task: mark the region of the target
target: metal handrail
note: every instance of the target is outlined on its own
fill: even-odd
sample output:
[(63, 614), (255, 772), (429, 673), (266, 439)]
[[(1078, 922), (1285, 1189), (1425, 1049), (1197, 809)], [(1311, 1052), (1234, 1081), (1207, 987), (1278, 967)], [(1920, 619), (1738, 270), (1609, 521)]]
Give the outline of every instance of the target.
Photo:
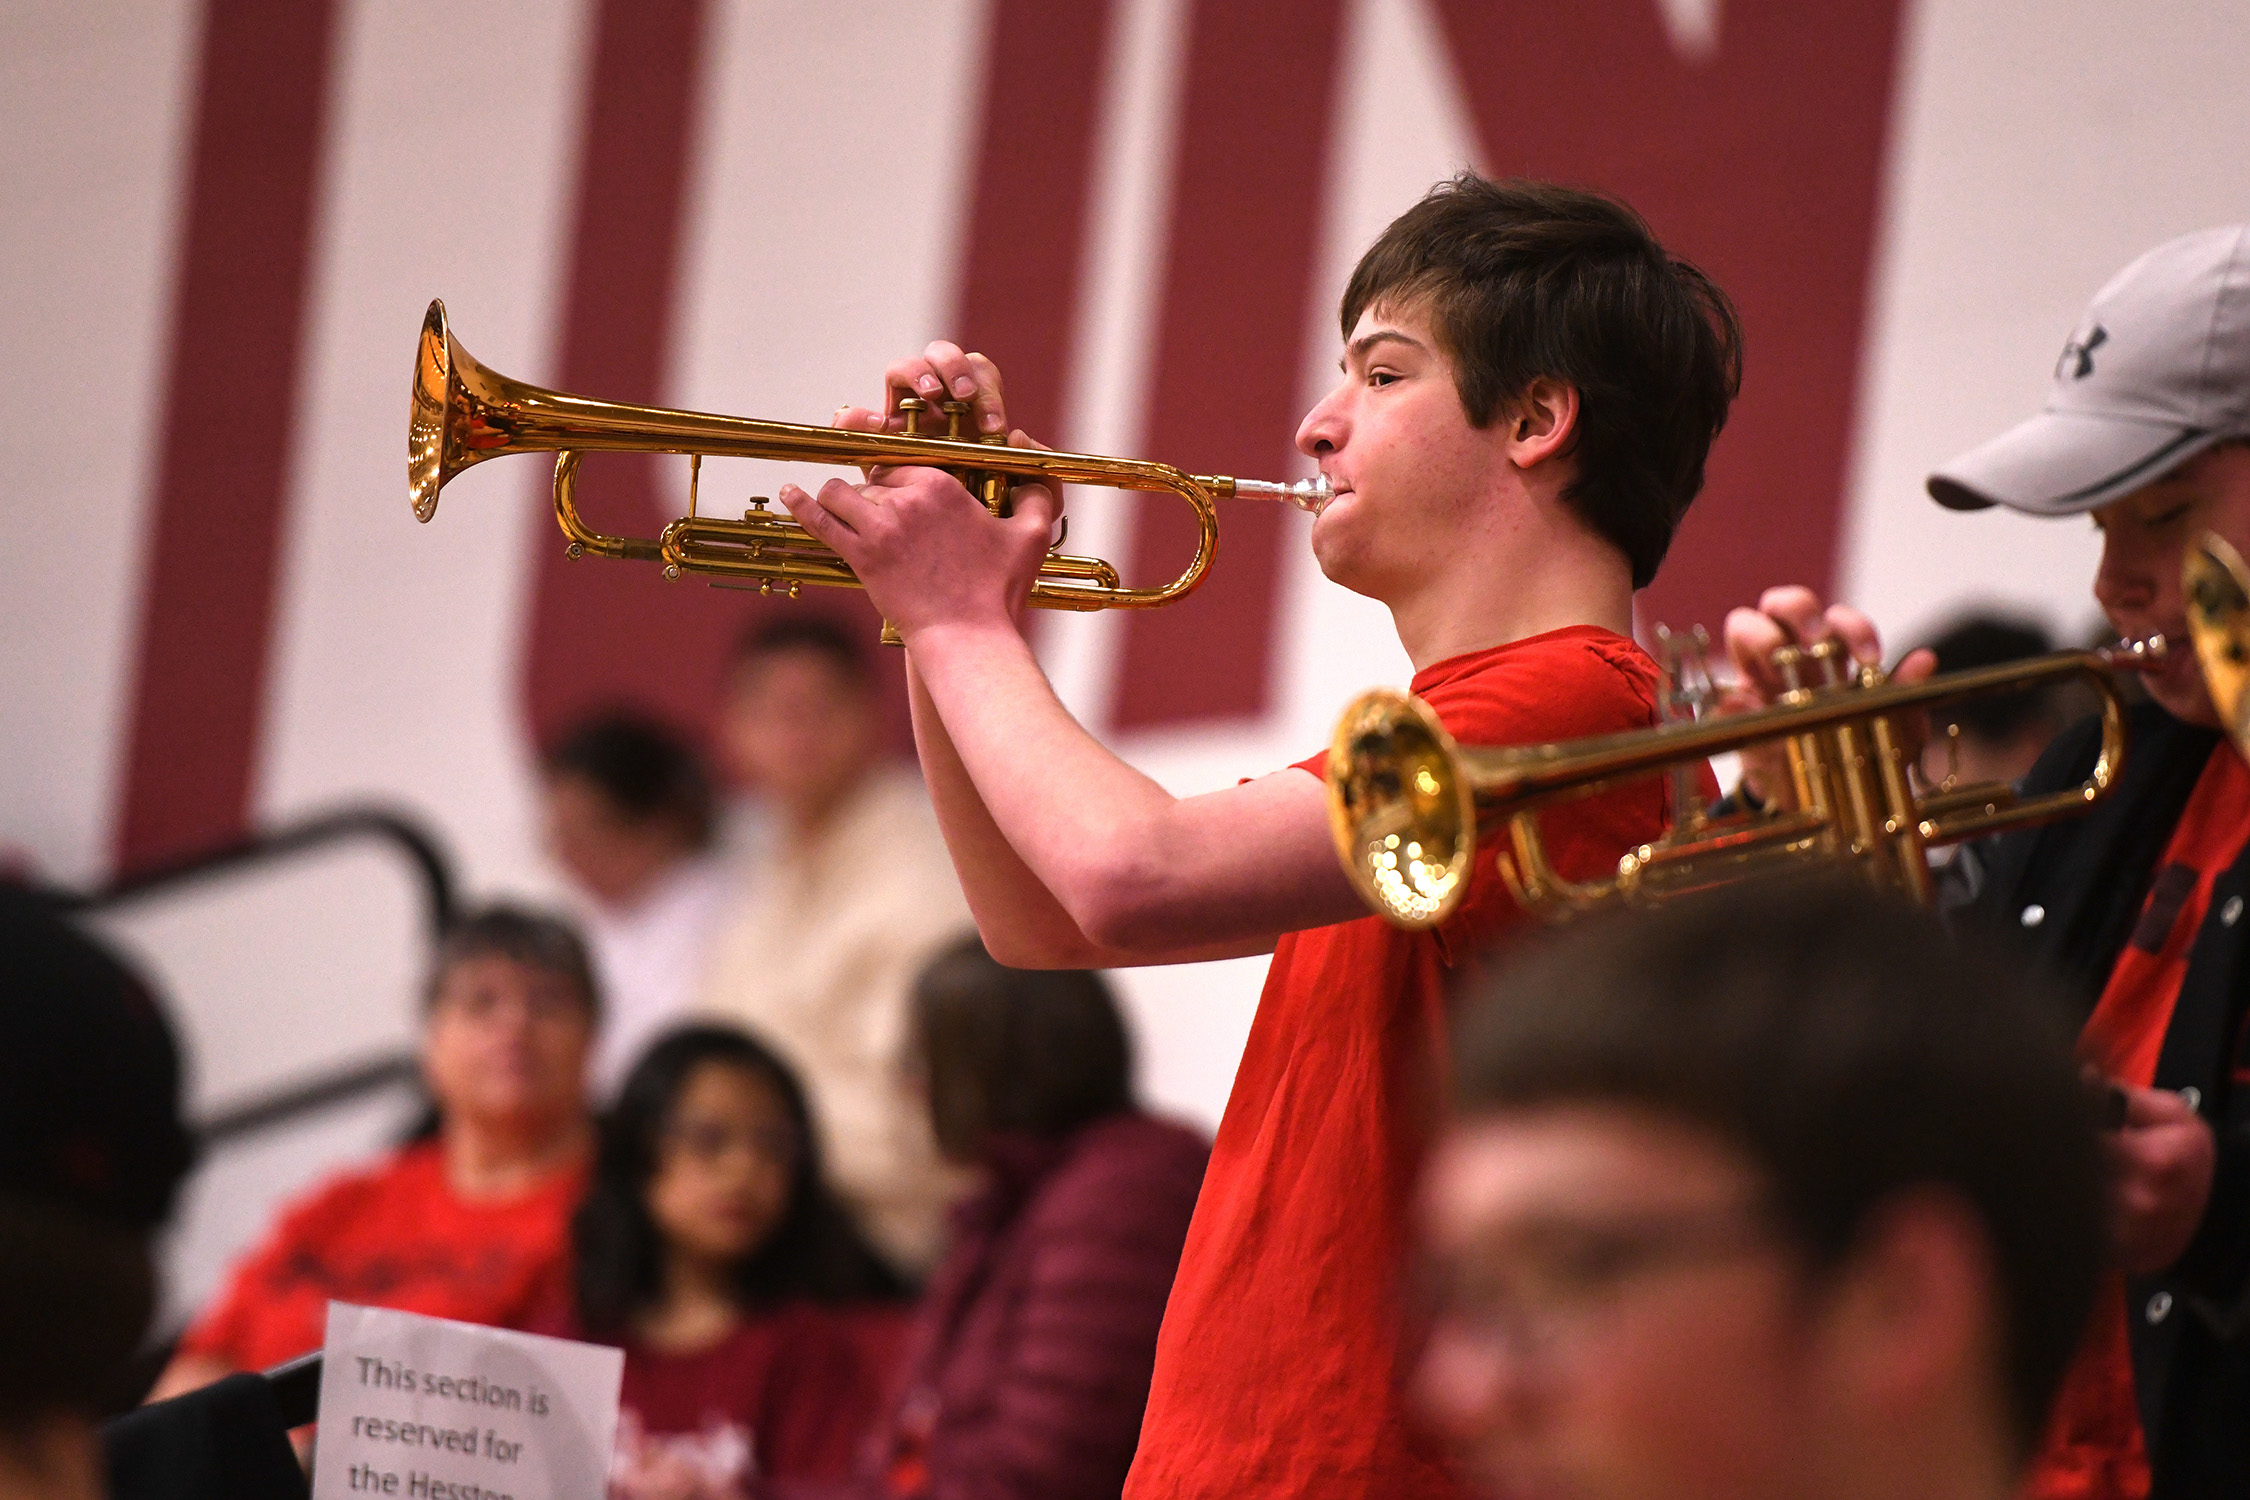
[(65, 909), (87, 911), (108, 909), (244, 866), (263, 863), (328, 845), (364, 838), (389, 844), (406, 858), (419, 877), (426, 925), (433, 944), (454, 918), (455, 884), (450, 864), (436, 838), (405, 814), (374, 807), (342, 809), (248, 835), (212, 848), (128, 873), (105, 885), (85, 892), (47, 891)]
[[(449, 861), (436, 837), (407, 815), (380, 807), (344, 808), (245, 836), (216, 847), (133, 872), (92, 890), (43, 889), (39, 893), (60, 910), (83, 914), (115, 909), (216, 876), (346, 842), (372, 840), (400, 852), (416, 876), (428, 938), (434, 947), (455, 917), (456, 885)], [(416, 1054), (403, 1050), (374, 1055), (227, 1105), (194, 1127), (200, 1143), (207, 1150), (303, 1116), (411, 1081), (419, 1075)]]

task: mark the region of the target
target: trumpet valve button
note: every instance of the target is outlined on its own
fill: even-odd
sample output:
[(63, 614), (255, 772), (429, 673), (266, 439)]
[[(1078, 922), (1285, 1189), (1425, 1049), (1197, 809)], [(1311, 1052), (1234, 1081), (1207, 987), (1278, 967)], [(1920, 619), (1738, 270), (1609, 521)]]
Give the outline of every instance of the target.
[(757, 513), (764, 512), (771, 503), (771, 497), (763, 496), (751, 496), (749, 500), (749, 508), (745, 513), (745, 520)]
[(962, 427), (970, 411), (970, 403), (958, 400), (947, 400), (941, 403), (940, 408), (946, 420), (947, 430), (946, 435), (948, 439), (957, 440), (962, 436)]
[(929, 403), (921, 398), (908, 396), (900, 398), (896, 404), (896, 410), (904, 418), (904, 434), (908, 436), (918, 436), (921, 416), (931, 409)]

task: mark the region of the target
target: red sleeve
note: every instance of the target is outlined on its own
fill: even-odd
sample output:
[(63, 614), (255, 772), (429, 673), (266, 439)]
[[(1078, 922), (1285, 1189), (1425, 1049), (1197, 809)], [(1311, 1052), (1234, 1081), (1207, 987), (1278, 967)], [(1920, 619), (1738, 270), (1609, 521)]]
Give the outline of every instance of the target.
[[(1416, 693), (1463, 747), (1543, 744), (1648, 727), (1655, 722), (1656, 666), (1633, 642), (1605, 631), (1574, 629), (1440, 664), (1417, 676)], [(1616, 787), (1593, 797), (1555, 803), (1538, 814), (1551, 860), (1565, 878), (1584, 881), (1614, 873), (1619, 856), (1638, 843), (1658, 836), (1665, 824), (1667, 792), (1660, 778)], [(1497, 867), (1502, 837), (1481, 839), (1467, 897), (1436, 935), (1448, 962), (1478, 950), (1526, 918)], [(1325, 778), (1326, 751), (1296, 764)]]
[[(1608, 634), (1572, 634), (1560, 639), (1523, 642), (1465, 660), (1481, 665), (1442, 665), (1418, 676), (1416, 693), (1458, 742), (1467, 747), (1548, 743), (1645, 726), (1654, 722), (1655, 665), (1632, 642)], [(1328, 752), (1325, 748), (1294, 765), (1325, 778)]]
[(278, 1290), (282, 1271), (308, 1249), (325, 1245), (355, 1216), (373, 1178), (368, 1172), (354, 1172), (327, 1182), (285, 1208), (264, 1239), (235, 1263), (219, 1296), (203, 1310), (181, 1337), (176, 1351), (221, 1361), (238, 1370), (261, 1368), (267, 1350), (281, 1342), (302, 1343), (302, 1348), (319, 1347), (325, 1323), (299, 1327), (284, 1341), (280, 1324), (325, 1317), (325, 1301), (317, 1313), (308, 1310), (304, 1297)]

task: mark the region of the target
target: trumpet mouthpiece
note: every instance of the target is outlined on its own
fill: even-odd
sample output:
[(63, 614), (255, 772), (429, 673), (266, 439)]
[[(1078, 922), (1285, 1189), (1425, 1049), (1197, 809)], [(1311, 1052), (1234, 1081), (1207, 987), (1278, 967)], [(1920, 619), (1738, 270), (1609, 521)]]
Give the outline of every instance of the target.
[(1288, 502), (1316, 516), (1334, 497), (1333, 487), (1325, 474), (1319, 474), (1310, 479), (1293, 482), (1279, 482), (1245, 479), (1236, 479), (1234, 492), (1237, 498), (1271, 499)]

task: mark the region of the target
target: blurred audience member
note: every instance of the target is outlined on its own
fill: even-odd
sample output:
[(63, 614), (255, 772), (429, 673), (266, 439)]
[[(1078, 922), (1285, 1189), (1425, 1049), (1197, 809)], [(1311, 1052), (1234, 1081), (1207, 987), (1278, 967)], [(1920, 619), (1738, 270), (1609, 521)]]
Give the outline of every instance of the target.
[(728, 1027), (690, 1026), (664, 1034), (634, 1066), (601, 1129), (594, 1180), (573, 1224), (575, 1295), (540, 1331), (615, 1344), (626, 1352), (620, 1431), (610, 1489), (619, 1500), (721, 1500), (742, 1495), (752, 1478), (845, 1478), (882, 1399), (881, 1372), (869, 1369), (837, 1309), (899, 1299), (904, 1289), (824, 1186), (817, 1143), (799, 1081), (784, 1063), (746, 1034)]
[(920, 1274), (935, 1260), (945, 1207), (960, 1185), (941, 1167), (922, 1109), (906, 1088), (900, 1065), (907, 990), (918, 967), (969, 925), (968, 913), (925, 791), (914, 771), (879, 756), (879, 709), (868, 664), (854, 638), (829, 622), (794, 615), (761, 627), (745, 639), (734, 664), (721, 720), (721, 741), (734, 770), (766, 805), (765, 836), (722, 923), (706, 985), (704, 1006), (767, 1037), (804, 1073), (838, 1188), (892, 1260)]
[(1119, 1495), (1135, 1449), (1153, 1368), (1156, 1338), (1210, 1151), (1203, 1138), (1135, 1107), (1129, 1043), (1115, 1001), (1098, 975), (1072, 971), (1027, 972), (1003, 968), (972, 938), (937, 958), (917, 980), (912, 1029), (937, 1140), (948, 1158), (982, 1170), (983, 1189), (954, 1211), (952, 1241), (922, 1310), (907, 1389), (879, 1459), (882, 1493), (950, 1500), (1090, 1500)]
[[(1992, 781), (2014, 784), (2026, 774), (2061, 728), (2079, 713), (2083, 703), (2051, 686), (2010, 693), (1986, 695), (1939, 710), (1920, 765), (1925, 779), (1935, 782), (1952, 773), (1965, 782)], [(1937, 658), (1937, 672), (1950, 672), (2005, 664), (2049, 653), (2055, 648), (2047, 630), (2033, 623), (1989, 614), (1975, 614), (1962, 618), (1926, 644)], [(1957, 734), (1946, 733), (1946, 722), (1957, 726)]]
[(1933, 918), (1844, 882), (1693, 897), (1655, 914), (1587, 924), (1471, 990), (1457, 1034), (1454, 1120), (1425, 1172), (1422, 1211), (1430, 1299), (1413, 1392), (1477, 1481), (1497, 1495), (1902, 1498), (2014, 1496), (2091, 1307), (2104, 1230), (2096, 1108), (2044, 997), (2012, 966), (1951, 943)]
[(587, 900), (582, 919), (606, 1006), (592, 1071), (596, 1092), (609, 1097), (652, 1036), (692, 1008), (724, 891), (713, 846), (714, 807), (710, 783), (696, 750), (662, 725), (623, 713), (589, 719), (554, 742), (543, 758), (544, 823), (549, 850)]
[(584, 1072), (599, 1015), (598, 993), (582, 942), (560, 919), (495, 906), (464, 919), (443, 939), (426, 993), (421, 1066), (439, 1120), (436, 1135), (322, 1186), (287, 1211), (261, 1244), (238, 1264), (220, 1298), (190, 1327), (156, 1390), (158, 1398), (195, 1387), (231, 1371), (263, 1369), (321, 1345), (330, 1298), (479, 1323), (521, 1326), (562, 1276), (569, 1218), (583, 1193), (591, 1133), (584, 1102)]
[[(106, 1490), (95, 1424), (103, 1414), (131, 1401), (130, 1368), (155, 1306), (155, 1285), (148, 1240), (168, 1214), (194, 1150), (180, 1116), (180, 1062), (174, 1039), (146, 985), (112, 955), (24, 895), (0, 890), (0, 1141), (0, 1494), (12, 1500), (99, 1500)], [(277, 1462), (288, 1467), (288, 1449), (276, 1430), (268, 1441)]]

